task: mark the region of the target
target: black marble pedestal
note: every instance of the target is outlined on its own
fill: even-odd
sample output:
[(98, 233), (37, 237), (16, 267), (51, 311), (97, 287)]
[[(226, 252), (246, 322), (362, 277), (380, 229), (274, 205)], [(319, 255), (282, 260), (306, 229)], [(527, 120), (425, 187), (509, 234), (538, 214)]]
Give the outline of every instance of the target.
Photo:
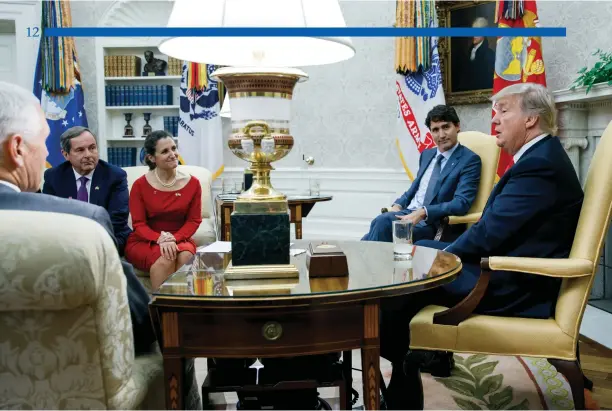
[(232, 266), (251, 265), (284, 264), (290, 264), (290, 229), (288, 213), (276, 214), (238, 214), (234, 212), (231, 216)]

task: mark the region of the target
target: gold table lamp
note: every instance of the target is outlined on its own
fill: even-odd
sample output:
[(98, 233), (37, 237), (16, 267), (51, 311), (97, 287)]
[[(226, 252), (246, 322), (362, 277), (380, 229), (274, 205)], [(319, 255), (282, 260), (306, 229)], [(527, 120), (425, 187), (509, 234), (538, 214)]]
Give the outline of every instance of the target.
[[(263, 37), (213, 36), (183, 36), (165, 39), (158, 48), (164, 54), (187, 61), (224, 66), (212, 73), (211, 77), (225, 84), (232, 106), (232, 132), (228, 145), (233, 154), (249, 162), (253, 177), (253, 183), (250, 189), (238, 197), (231, 217), (232, 261), (226, 270), (229, 279), (298, 277), (297, 268), (289, 263), (289, 210), (286, 196), (272, 186), (270, 176), (273, 169), (271, 163), (285, 157), (295, 144), (290, 131), (291, 102), (295, 85), (308, 77), (303, 71), (292, 67), (329, 64), (349, 59), (356, 53), (349, 37), (270, 36)], [(214, 28), (281, 28), (346, 27), (338, 0), (176, 0), (167, 27)]]

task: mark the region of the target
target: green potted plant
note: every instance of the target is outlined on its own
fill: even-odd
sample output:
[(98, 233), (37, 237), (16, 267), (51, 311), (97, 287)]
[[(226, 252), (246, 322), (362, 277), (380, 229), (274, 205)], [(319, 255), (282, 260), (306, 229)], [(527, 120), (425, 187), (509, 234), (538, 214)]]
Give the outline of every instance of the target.
[(585, 94), (587, 94), (594, 85), (601, 84), (607, 82), (608, 86), (612, 86), (612, 52), (604, 53), (602, 50), (598, 49), (592, 54), (595, 56), (599, 56), (599, 61), (596, 62), (593, 68), (589, 69), (585, 66), (578, 72), (579, 76), (572, 84), (569, 90), (573, 90), (577, 87), (586, 87)]

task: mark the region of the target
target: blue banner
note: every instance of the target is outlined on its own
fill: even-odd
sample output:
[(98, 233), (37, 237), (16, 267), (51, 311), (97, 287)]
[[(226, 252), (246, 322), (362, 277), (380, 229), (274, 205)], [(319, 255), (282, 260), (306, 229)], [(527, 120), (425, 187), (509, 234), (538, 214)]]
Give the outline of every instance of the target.
[[(74, 126), (88, 127), (86, 113), (84, 107), (84, 96), (79, 74), (77, 61), (75, 56), (74, 61), (75, 77), (68, 93), (64, 94), (53, 93), (48, 91), (43, 88), (42, 73), (43, 66), (42, 55), (42, 50), (39, 50), (34, 83), (34, 93), (40, 102), (50, 128), (50, 133), (46, 143), (49, 154), (47, 158), (47, 167), (53, 167), (58, 165), (65, 161), (61, 152), (60, 141), (61, 134), (68, 129)], [(41, 40), (41, 49), (43, 43)]]

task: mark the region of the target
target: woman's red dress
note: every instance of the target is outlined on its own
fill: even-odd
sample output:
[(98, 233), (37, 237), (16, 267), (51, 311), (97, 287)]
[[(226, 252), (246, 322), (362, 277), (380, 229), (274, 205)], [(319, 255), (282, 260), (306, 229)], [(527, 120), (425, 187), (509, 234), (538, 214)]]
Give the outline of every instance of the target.
[(130, 192), (129, 205), (132, 222), (133, 231), (128, 238), (125, 249), (125, 258), (137, 268), (144, 271), (148, 271), (161, 255), (160, 247), (156, 242), (163, 231), (173, 233), (179, 251), (188, 251), (195, 255), (196, 249), (196, 243), (191, 238), (199, 227), (202, 220), (201, 213), (201, 186), (197, 178), (191, 176), (190, 181), (181, 189), (174, 191), (161, 191), (150, 185), (145, 175), (135, 181)]

